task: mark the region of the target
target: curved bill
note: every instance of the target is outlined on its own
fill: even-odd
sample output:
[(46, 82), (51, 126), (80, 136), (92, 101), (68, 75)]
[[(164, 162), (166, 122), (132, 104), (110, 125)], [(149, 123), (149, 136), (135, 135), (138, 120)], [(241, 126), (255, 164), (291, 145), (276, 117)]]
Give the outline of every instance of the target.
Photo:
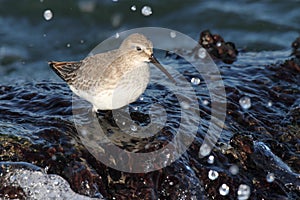
[(173, 83), (176, 83), (175, 79), (171, 76), (168, 72), (159, 62), (154, 56), (153, 53), (150, 58), (150, 62), (152, 63), (166, 75)]

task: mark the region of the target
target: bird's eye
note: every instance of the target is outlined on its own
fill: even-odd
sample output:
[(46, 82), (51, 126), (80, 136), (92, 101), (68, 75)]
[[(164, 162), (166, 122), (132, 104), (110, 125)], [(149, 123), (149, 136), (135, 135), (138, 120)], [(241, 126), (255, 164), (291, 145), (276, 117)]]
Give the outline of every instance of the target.
[(136, 45), (136, 50), (139, 51), (143, 50), (142, 49), (141, 47), (137, 46)]

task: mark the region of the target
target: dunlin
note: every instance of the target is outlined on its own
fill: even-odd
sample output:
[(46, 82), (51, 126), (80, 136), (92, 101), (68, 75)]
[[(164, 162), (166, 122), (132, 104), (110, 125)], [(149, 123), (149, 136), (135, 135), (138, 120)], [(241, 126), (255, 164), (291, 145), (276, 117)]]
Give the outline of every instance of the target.
[(144, 35), (136, 33), (128, 36), (122, 43), (118, 49), (102, 53), (97, 54), (87, 57), (83, 60), (76, 62), (49, 62), (50, 67), (55, 71), (57, 75), (67, 82), (73, 92), (91, 103), (94, 111), (101, 110), (111, 110), (120, 108), (133, 102), (144, 92), (149, 82), (150, 76), (149, 64), (150, 62), (159, 68), (162, 72), (166, 74), (168, 78), (175, 82), (171, 75), (167, 71), (158, 61), (153, 54), (153, 47), (152, 42), (147, 39)]

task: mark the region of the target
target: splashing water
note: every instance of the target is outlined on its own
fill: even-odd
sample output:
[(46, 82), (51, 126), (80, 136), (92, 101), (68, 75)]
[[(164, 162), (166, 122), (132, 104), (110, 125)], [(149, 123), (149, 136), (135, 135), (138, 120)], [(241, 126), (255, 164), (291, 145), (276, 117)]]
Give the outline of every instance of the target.
[(144, 6), (141, 11), (141, 13), (145, 16), (150, 16), (152, 14), (152, 10), (151, 7), (147, 6)]
[(203, 157), (209, 155), (211, 151), (211, 147), (207, 144), (204, 144), (200, 147), (199, 152), (199, 157)]
[(208, 173), (208, 177), (210, 180), (214, 180), (218, 178), (219, 174), (218, 172), (214, 170), (210, 170)]
[(203, 105), (208, 105), (209, 103), (209, 101), (205, 99), (205, 100), (202, 101)]
[(238, 189), (237, 193), (238, 197), (238, 200), (246, 200), (250, 197), (251, 191), (250, 187), (249, 186), (245, 184), (241, 184)]
[(214, 156), (212, 155), (211, 154), (208, 158), (207, 162), (210, 164), (213, 164), (214, 162)]
[(84, 1), (82, 0), (78, 2), (78, 8), (83, 12), (85, 12), (89, 13), (94, 11), (96, 6), (96, 2), (92, 0)]
[(170, 33), (170, 37), (173, 38), (177, 37), (176, 36), (176, 32), (172, 31)]
[(268, 107), (272, 107), (273, 104), (272, 101), (269, 101), (267, 105)]
[(53, 14), (51, 10), (45, 10), (43, 15), (45, 20), (48, 21), (52, 19), (53, 18)]
[(204, 48), (200, 48), (197, 53), (198, 57), (202, 59), (204, 59), (205, 58), (207, 54), (206, 55), (206, 50)]
[(40, 171), (32, 171), (24, 169), (19, 169), (14, 171), (9, 180), (11, 184), (16, 185), (22, 188), (28, 199), (73, 199), (84, 200), (99, 199), (104, 199), (102, 196), (98, 198), (91, 198), (75, 193), (70, 187), (69, 183), (61, 177), (57, 175), (51, 175), (45, 174)]
[(195, 77), (194, 76), (191, 80), (191, 83), (194, 85), (199, 85), (201, 81), (199, 78)]
[(271, 183), (272, 182), (275, 180), (275, 176), (274, 173), (268, 173), (266, 177), (267, 182)]
[(229, 170), (232, 175), (237, 175), (239, 171), (239, 169), (237, 165), (234, 165), (230, 166)]
[(245, 96), (241, 98), (240, 97), (239, 103), (242, 108), (246, 110), (250, 108), (251, 106), (251, 99), (249, 97)]
[(219, 191), (220, 195), (225, 196), (229, 193), (229, 186), (226, 184), (222, 184), (220, 188), (219, 187)]
[(130, 129), (135, 132), (136, 130), (137, 132), (137, 126), (136, 125), (132, 125), (131, 124)]
[(119, 13), (115, 13), (117, 14), (112, 15), (111, 20), (111, 24), (113, 27), (117, 27), (120, 26), (120, 25), (122, 21), (122, 15)]
[(136, 11), (136, 6), (134, 5), (132, 5), (130, 9), (132, 10), (130, 11)]

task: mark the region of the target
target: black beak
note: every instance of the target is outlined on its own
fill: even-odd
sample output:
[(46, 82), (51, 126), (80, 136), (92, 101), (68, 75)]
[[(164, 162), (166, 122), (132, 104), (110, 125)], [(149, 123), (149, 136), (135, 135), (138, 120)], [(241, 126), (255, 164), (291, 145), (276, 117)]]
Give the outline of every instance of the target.
[(154, 56), (153, 53), (150, 58), (150, 62), (152, 63), (166, 75), (175, 85), (176, 83), (175, 79), (168, 73), (168, 72), (159, 62)]

